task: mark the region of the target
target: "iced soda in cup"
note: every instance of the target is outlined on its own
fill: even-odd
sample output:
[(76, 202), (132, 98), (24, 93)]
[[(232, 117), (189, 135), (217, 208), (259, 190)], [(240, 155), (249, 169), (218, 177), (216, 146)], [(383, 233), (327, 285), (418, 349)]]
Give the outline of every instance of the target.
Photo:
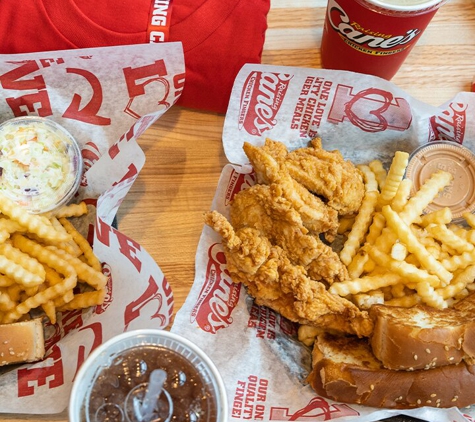
[(73, 385), (69, 407), (69, 421), (74, 422), (103, 422), (108, 421), (123, 422), (223, 422), (227, 420), (227, 402), (224, 384), (216, 367), (205, 353), (191, 342), (176, 334), (161, 330), (148, 329), (132, 331), (116, 336), (93, 351), (79, 370)]
[(321, 55), (322, 67), (329, 69), (347, 70), (374, 75), (390, 80), (396, 73), (440, 6), (446, 1), (444, 0), (328, 0), (321, 49)]

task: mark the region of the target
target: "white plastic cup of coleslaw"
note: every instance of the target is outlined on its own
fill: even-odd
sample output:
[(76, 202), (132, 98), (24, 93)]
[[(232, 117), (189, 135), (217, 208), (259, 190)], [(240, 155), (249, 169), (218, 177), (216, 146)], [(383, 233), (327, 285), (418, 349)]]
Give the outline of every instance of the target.
[(82, 175), (83, 164), (80, 147), (74, 137), (63, 127), (50, 119), (32, 116), (12, 118), (0, 124), (0, 192), (33, 214), (41, 214), (58, 208), (68, 203), (78, 189)]

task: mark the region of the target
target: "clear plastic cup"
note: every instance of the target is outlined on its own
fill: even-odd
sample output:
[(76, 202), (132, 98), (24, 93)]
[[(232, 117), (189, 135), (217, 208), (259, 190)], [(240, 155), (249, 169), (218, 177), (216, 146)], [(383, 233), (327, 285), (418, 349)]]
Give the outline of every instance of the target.
[(50, 119), (32, 116), (12, 118), (0, 124), (0, 192), (23, 207), (32, 214), (39, 214), (50, 211), (68, 203), (77, 191), (82, 177), (83, 162), (79, 145), (71, 134), (63, 127)]
[[(144, 422), (154, 421), (227, 422), (228, 407), (225, 388), (221, 377), (216, 367), (207, 355), (193, 343), (177, 334), (162, 330), (144, 329), (123, 333), (106, 342), (93, 351), (78, 371), (72, 388), (68, 412), (70, 422), (101, 422), (105, 421)], [(166, 379), (158, 395), (152, 397), (146, 393), (155, 388), (150, 385), (151, 373), (165, 370)]]
[(389, 80), (395, 75), (437, 11), (446, 0), (328, 0), (321, 47), (321, 59), (323, 68), (331, 69), (346, 70), (374, 75)]

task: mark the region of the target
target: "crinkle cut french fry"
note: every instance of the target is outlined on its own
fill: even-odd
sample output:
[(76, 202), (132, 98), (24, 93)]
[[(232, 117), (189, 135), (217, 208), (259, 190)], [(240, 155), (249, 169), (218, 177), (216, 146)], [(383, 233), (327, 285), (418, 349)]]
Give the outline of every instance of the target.
[(393, 159), (382, 189), (378, 204), (379, 207), (389, 204), (393, 199), (395, 195), (404, 176), (408, 162), (409, 154), (405, 152), (401, 151), (397, 151), (395, 154)]
[[(69, 241), (65, 242), (47, 242), (50, 244), (64, 250), (70, 254), (74, 256), (79, 256), (83, 253), (81, 249), (74, 240), (72, 237)], [(59, 231), (67, 234), (68, 233), (64, 227), (56, 217), (52, 216), (50, 220), (53, 226)]]
[(51, 323), (52, 324), (56, 324), (56, 308), (53, 300), (49, 300), (41, 305), (42, 308), (46, 315), (49, 319)]
[(421, 216), (420, 221), (416, 222), (423, 227), (426, 227), (431, 224), (442, 224), (446, 225), (450, 224), (453, 218), (452, 212), (449, 207), (445, 207), (440, 209), (426, 214)]
[(373, 291), (366, 293), (360, 293), (353, 295), (352, 300), (360, 309), (369, 309), (372, 305), (377, 304), (384, 304), (384, 293), (381, 291)]
[(89, 243), (78, 231), (66, 218), (60, 218), (59, 221), (70, 235), (82, 251), (89, 265), (97, 271), (101, 272), (102, 266), (99, 260), (93, 251)]
[(392, 209), (398, 212), (402, 211), (402, 210), (407, 203), (409, 199), (413, 184), (411, 179), (402, 179), (394, 197), (390, 203)]
[(79, 309), (87, 308), (93, 306), (98, 305), (103, 303), (105, 297), (106, 291), (104, 288), (99, 290), (76, 294), (73, 299), (69, 302), (61, 306), (60, 311)]
[(28, 253), (39, 261), (51, 267), (64, 276), (64, 279), (59, 283), (49, 287), (28, 298), (19, 304), (12, 310), (5, 314), (2, 320), (3, 323), (10, 323), (18, 320), (21, 316), (26, 314), (32, 309), (36, 308), (53, 299), (59, 297), (76, 286), (77, 280), (77, 275), (73, 267), (67, 262), (54, 253), (43, 246), (19, 234), (12, 235), (13, 245), (21, 250)]
[(376, 240), (381, 234), (386, 222), (384, 217), (381, 212), (378, 212), (374, 213), (372, 222), (369, 228), (368, 233), (366, 237), (366, 242), (368, 243), (373, 244), (377, 241)]
[(389, 272), (381, 275), (371, 276), (366, 276), (356, 279), (333, 283), (329, 288), (329, 292), (343, 297), (352, 294), (364, 293), (373, 290), (379, 289), (383, 287), (390, 286), (401, 282), (401, 278), (398, 274)]
[(75, 294), (73, 289), (66, 291), (62, 296), (61, 296), (54, 299), (53, 301), (56, 308), (58, 309), (60, 308), (74, 299)]
[(68, 254), (63, 250), (56, 248), (53, 246), (46, 246), (47, 249), (52, 251), (59, 256), (70, 263), (73, 267), (77, 273), (79, 279), (83, 280), (92, 287), (98, 290), (104, 288), (107, 282), (107, 277), (101, 272), (96, 270), (83, 262), (79, 259)]
[(459, 255), (455, 255), (445, 258), (441, 260), (442, 265), (449, 271), (453, 272), (460, 269), (463, 269), (475, 262), (475, 250), (470, 252), (465, 252)]
[(453, 274), (446, 270), (444, 266), (432, 256), (420, 242), (410, 229), (399, 216), (396, 212), (393, 211), (389, 205), (382, 207), (382, 212), (386, 219), (388, 226), (396, 233), (398, 238), (405, 244), (407, 249), (416, 256), (420, 263), (430, 274), (434, 274), (439, 278), (443, 285), (447, 285), (453, 277)]
[(56, 210), (54, 210), (52, 214), (57, 218), (74, 217), (79, 217), (88, 213), (87, 204), (83, 201), (78, 204), (72, 204), (66, 205)]
[(396, 260), (399, 261), (404, 261), (408, 255), (408, 251), (406, 246), (403, 243), (397, 242), (392, 246), (391, 251), (391, 257)]
[(14, 309), (17, 304), (11, 297), (7, 290), (5, 289), (0, 288), (0, 311), (3, 312), (7, 312), (13, 309)]
[(354, 279), (359, 278), (364, 271), (365, 265), (370, 257), (363, 246), (356, 254), (353, 258), (351, 262), (347, 267), (350, 279)]
[(29, 271), (22, 266), (18, 264), (4, 256), (0, 255), (0, 271), (7, 276), (13, 279), (18, 283), (20, 283), (25, 286), (32, 286), (40, 284), (44, 282), (44, 278), (37, 274), (35, 274)]
[(462, 227), (459, 227), (458, 229), (454, 231), (455, 234), (470, 243), (475, 244), (475, 230), (471, 229), (472, 230), (468, 230)]
[(364, 183), (365, 181), (365, 190), (366, 192), (373, 191), (379, 191), (378, 188), (378, 183), (375, 174), (371, 169), (369, 166), (363, 165), (357, 165), (358, 169), (363, 173)]
[(429, 282), (425, 281), (420, 281), (422, 282), (417, 283), (416, 288), (418, 294), (421, 298), (422, 302), (423, 302), (437, 309), (443, 309), (447, 308), (447, 304), (441, 295), (437, 293), (433, 287), (431, 286)]
[(0, 243), (4, 242), (10, 237), (12, 233), (20, 231), (25, 231), (25, 228), (22, 226), (16, 221), (12, 220), (9, 218), (0, 218)]
[(370, 226), (371, 220), (378, 198), (379, 193), (375, 191), (369, 191), (371, 192), (366, 192), (360, 209), (356, 217), (355, 222), (340, 253), (340, 259), (345, 265), (349, 265), (355, 255), (357, 250), (363, 241), (366, 232)]
[(387, 173), (383, 166), (382, 162), (379, 160), (372, 160), (368, 165), (375, 175), (380, 191), (383, 187), (387, 176)]
[(463, 270), (454, 277), (450, 285), (436, 290), (436, 291), (442, 298), (446, 300), (450, 298), (455, 296), (466, 288), (468, 284), (472, 283), (475, 279), (475, 265), (470, 265)]
[(36, 259), (31, 257), (27, 254), (14, 247), (11, 244), (5, 243), (0, 245), (0, 255), (2, 255), (19, 265), (25, 268), (28, 272), (38, 275), (44, 282), (45, 276), (45, 272), (44, 268)]
[(474, 214), (470, 212), (466, 212), (462, 214), (462, 216), (465, 220), (468, 225), (472, 228), (475, 229), (475, 214)]
[(404, 261), (404, 262), (397, 261), (393, 259), (387, 254), (382, 252), (372, 245), (368, 245), (368, 250), (370, 257), (374, 260), (376, 264), (385, 268), (389, 271), (400, 275), (402, 279), (404, 279), (408, 282), (412, 282), (419, 283), (423, 281), (428, 283), (432, 286), (439, 287), (441, 283), (438, 277), (418, 268), (415, 266)]
[(470, 252), (475, 249), (474, 245), (468, 242), (464, 239), (460, 237), (452, 231), (448, 229), (445, 225), (441, 224), (431, 224), (426, 227), (426, 229), (435, 239), (439, 240), (442, 244), (447, 246), (447, 247), (456, 251), (460, 254), (466, 252)]
[[(436, 171), (426, 180), (421, 187), (408, 201), (403, 210), (399, 213), (399, 217), (409, 226), (416, 220), (417, 220), (430, 203), (436, 198), (440, 191), (444, 189), (451, 181), (453, 177), (450, 173), (443, 171)], [(397, 239), (396, 234), (384, 227), (381, 234), (374, 243), (381, 252), (388, 253)]]
[(0, 193), (0, 212), (17, 221), (31, 232), (39, 236), (40, 238), (57, 241), (66, 241), (70, 239), (70, 236), (59, 232), (53, 228), (49, 220), (42, 216), (27, 213), (18, 205), (16, 203)]
[(412, 224), (423, 212), (427, 207), (445, 187), (449, 185), (453, 179), (452, 173), (440, 170), (431, 174), (431, 175), (423, 184), (420, 188), (408, 201), (408, 202), (400, 214), (401, 219), (408, 225)]

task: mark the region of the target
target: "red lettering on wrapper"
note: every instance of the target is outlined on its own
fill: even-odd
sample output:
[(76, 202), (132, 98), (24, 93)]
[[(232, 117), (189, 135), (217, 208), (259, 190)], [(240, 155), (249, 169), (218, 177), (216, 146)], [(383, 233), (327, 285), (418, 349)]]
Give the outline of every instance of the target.
[(92, 90), (92, 96), (84, 107), (80, 108), (83, 98), (80, 94), (75, 93), (70, 104), (64, 113), (63, 117), (72, 119), (95, 125), (104, 126), (111, 124), (111, 119), (100, 116), (97, 114), (99, 111), (103, 101), (102, 85), (96, 75), (89, 71), (83, 69), (71, 68), (67, 68), (65, 72), (72, 74), (80, 75), (88, 82)]
[(354, 87), (343, 85), (338, 85), (336, 89), (335, 95), (328, 118), (329, 122), (337, 124), (342, 122), (347, 119), (355, 126), (366, 132), (378, 132), (389, 130), (403, 131), (408, 129), (412, 121), (412, 115), (410, 106), (404, 98), (394, 97), (390, 92), (375, 88), (371, 88), (355, 93), (353, 91)]
[(246, 381), (240, 380), (238, 381), (231, 409), (231, 416), (234, 418), (241, 418), (247, 420), (264, 420), (266, 407), (265, 404), (267, 397), (269, 382), (267, 379), (259, 377), (255, 375), (249, 375)]
[(450, 103), (448, 107), (438, 115), (430, 118), (431, 139), (447, 140), (456, 142), (462, 144), (465, 136), (466, 120), (466, 110), (468, 106), (466, 104), (456, 103)]
[(93, 335), (93, 339), (90, 343), (90, 347), (88, 353), (86, 353), (86, 348), (83, 344), (78, 347), (77, 365), (76, 368), (76, 374), (79, 369), (81, 365), (82, 365), (89, 354), (103, 342), (102, 329), (102, 323), (97, 322), (81, 328), (79, 331), (90, 330)]
[[(139, 317), (143, 308), (153, 301), (156, 301), (155, 310), (150, 317), (150, 319), (159, 319), (161, 325), (165, 325), (167, 320), (166, 316), (162, 314), (163, 310), (162, 308), (163, 298), (158, 285), (154, 278), (150, 276), (147, 288), (138, 298), (127, 305), (124, 312), (124, 330), (126, 330), (131, 322)], [(171, 292), (165, 279), (164, 280), (164, 286), (166, 285), (168, 289), (164, 289), (166, 294), (170, 296)], [(167, 300), (167, 305), (171, 302)]]
[(25, 78), (29, 75), (36, 72), (40, 69), (39, 65), (33, 60), (26, 61), (12, 64), (18, 64), (19, 66), (1, 75), (0, 76), (0, 85), (5, 89), (16, 90), (20, 91), (31, 90), (36, 92), (29, 93), (16, 97), (7, 97), (5, 100), (11, 109), (15, 117), (25, 116), (31, 113), (37, 112), (39, 116), (44, 117), (52, 115), (52, 109), (48, 94), (46, 90), (46, 84), (42, 75), (37, 75), (30, 78)]
[(231, 313), (238, 303), (241, 285), (233, 283), (226, 266), (226, 261), (221, 244), (212, 244), (208, 251), (208, 263), (204, 282), (196, 303), (191, 312), (191, 322), (195, 322), (205, 331), (214, 334), (220, 329), (225, 328), (232, 323)]
[(120, 246), (119, 249), (122, 254), (132, 263), (140, 274), (142, 263), (137, 255), (141, 248), (139, 243), (117, 231), (114, 231)]
[(281, 106), (290, 82), (292, 75), (257, 71), (249, 74), (242, 88), (240, 109), (239, 116), (239, 130), (245, 129), (250, 135), (261, 136), (264, 132), (273, 128), (277, 123), (276, 116)]
[(360, 414), (349, 406), (345, 404), (331, 404), (325, 399), (320, 397), (316, 397), (311, 399), (306, 406), (292, 413), (288, 407), (271, 407), (269, 421), (309, 421), (325, 420), (323, 421), (349, 416), (357, 416)]
[(58, 387), (64, 384), (63, 368), (61, 356), (61, 351), (59, 347), (55, 345), (51, 353), (45, 361), (49, 365), (38, 368), (23, 368), (19, 369), (17, 374), (18, 380), (18, 397), (32, 396), (35, 392), (35, 388), (46, 385), (51, 389)]
[(125, 79), (129, 96), (129, 101), (124, 110), (125, 113), (137, 119), (141, 117), (140, 113), (134, 109), (132, 104), (138, 98), (146, 94), (146, 87), (150, 84), (158, 85), (162, 88), (159, 94), (161, 98), (157, 98), (157, 104), (162, 105), (167, 108), (170, 106), (170, 101), (167, 101), (170, 91), (170, 83), (164, 76), (168, 75), (164, 60), (157, 60), (152, 64), (135, 68), (129, 67), (123, 69)]

